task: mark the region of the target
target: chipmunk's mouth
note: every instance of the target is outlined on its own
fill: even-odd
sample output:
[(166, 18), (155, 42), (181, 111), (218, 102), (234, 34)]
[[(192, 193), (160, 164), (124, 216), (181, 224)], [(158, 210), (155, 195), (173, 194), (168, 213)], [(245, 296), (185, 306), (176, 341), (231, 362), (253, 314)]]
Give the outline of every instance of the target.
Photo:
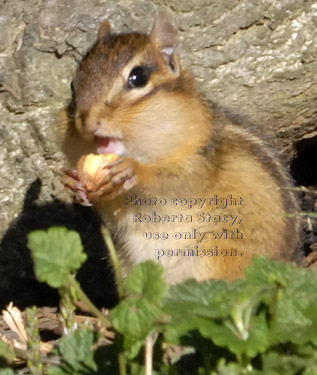
[(94, 139), (96, 147), (97, 153), (100, 154), (115, 154), (119, 156), (121, 156), (125, 154), (125, 148), (121, 140), (122, 139), (110, 137), (100, 137), (96, 136)]

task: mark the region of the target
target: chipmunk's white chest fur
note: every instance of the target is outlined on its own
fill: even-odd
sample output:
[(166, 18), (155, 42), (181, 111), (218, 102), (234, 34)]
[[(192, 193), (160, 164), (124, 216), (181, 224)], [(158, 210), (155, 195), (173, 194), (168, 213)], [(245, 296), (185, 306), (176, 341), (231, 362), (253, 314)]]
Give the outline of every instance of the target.
[[(173, 238), (175, 233), (182, 233), (188, 229), (188, 224), (176, 222), (172, 223), (153, 222), (147, 223), (134, 221), (134, 215), (136, 211), (140, 212), (143, 214), (145, 210), (139, 209), (140, 210), (127, 210), (124, 216), (114, 225), (115, 229), (116, 245), (118, 254), (123, 270), (124, 274), (129, 273), (136, 264), (149, 260), (159, 263), (163, 266), (166, 281), (170, 284), (178, 283), (190, 278), (202, 279), (201, 265), (198, 265), (199, 259), (195, 256), (185, 255), (174, 250), (181, 249), (190, 249), (197, 245), (196, 239), (184, 241)], [(173, 250), (173, 256), (172, 254), (166, 250)], [(162, 211), (160, 211), (159, 215), (162, 215)], [(148, 215), (150, 210), (146, 211)]]

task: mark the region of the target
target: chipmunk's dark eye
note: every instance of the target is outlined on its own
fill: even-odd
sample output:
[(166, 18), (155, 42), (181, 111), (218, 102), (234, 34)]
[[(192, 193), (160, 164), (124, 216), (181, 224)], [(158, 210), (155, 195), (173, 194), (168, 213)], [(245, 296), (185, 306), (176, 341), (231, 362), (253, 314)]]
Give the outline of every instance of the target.
[(139, 88), (143, 87), (147, 84), (150, 74), (150, 73), (149, 69), (140, 66), (133, 69), (130, 73), (128, 80), (128, 88), (132, 89), (135, 88)]

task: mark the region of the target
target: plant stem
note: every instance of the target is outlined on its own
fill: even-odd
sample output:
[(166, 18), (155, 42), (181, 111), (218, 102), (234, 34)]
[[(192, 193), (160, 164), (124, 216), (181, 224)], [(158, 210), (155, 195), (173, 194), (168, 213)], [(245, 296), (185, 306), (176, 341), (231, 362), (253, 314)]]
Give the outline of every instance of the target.
[(36, 313), (36, 309), (37, 308), (33, 307), (26, 310), (26, 323), (27, 321), (26, 329), (28, 338), (27, 345), (27, 365), (30, 374), (35, 375), (43, 375), (43, 366), (41, 362), (40, 343), (40, 339), (38, 327), (38, 319)]
[(250, 363), (250, 358), (244, 353), (242, 353), (239, 357), (239, 361), (245, 371), (242, 373), (249, 373), (252, 368), (251, 364)]
[(145, 375), (152, 375), (153, 363), (153, 334), (152, 336), (151, 334), (147, 336), (145, 340)]
[[(119, 300), (122, 300), (124, 296), (123, 278), (122, 277), (121, 270), (119, 262), (113, 242), (109, 230), (102, 225), (101, 231), (109, 252), (110, 258), (113, 266), (117, 287), (118, 292)], [(123, 344), (123, 336), (119, 335), (119, 352), (118, 356), (119, 372), (120, 375), (127, 375), (127, 365), (126, 358), (124, 353)]]
[(126, 366), (126, 359), (123, 351), (120, 351), (118, 356), (119, 366), (119, 374), (122, 375), (127, 375)]
[(104, 316), (101, 312), (90, 300), (86, 295), (82, 289), (77, 281), (73, 279), (73, 287), (75, 288), (78, 298), (84, 302), (89, 309), (102, 323), (105, 327), (108, 327), (112, 325), (110, 323), (106, 316)]
[(317, 217), (317, 213), (315, 212), (310, 212), (306, 211), (308, 212), (300, 212), (290, 213), (286, 213), (285, 216), (290, 217), (297, 217), (295, 216), (303, 217), (307, 216), (312, 217)]
[(127, 362), (124, 351), (124, 336), (119, 333), (117, 333), (117, 337), (118, 341), (117, 340), (118, 350), (118, 359), (119, 371), (119, 375), (127, 375)]
[(116, 280), (119, 298), (120, 300), (123, 298), (124, 294), (123, 280), (122, 277), (121, 270), (119, 262), (113, 242), (110, 234), (109, 230), (103, 226), (101, 229), (103, 237), (105, 241), (109, 251), (110, 256), (113, 266)]

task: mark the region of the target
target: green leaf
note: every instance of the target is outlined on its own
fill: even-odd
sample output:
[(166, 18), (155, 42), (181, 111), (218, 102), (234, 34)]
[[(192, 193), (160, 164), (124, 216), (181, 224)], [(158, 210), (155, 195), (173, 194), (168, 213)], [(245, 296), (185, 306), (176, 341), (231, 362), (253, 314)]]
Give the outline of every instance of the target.
[(245, 270), (247, 281), (256, 285), (270, 285), (275, 288), (274, 297), (266, 300), (272, 316), (271, 323), (271, 336), (272, 342), (281, 343), (291, 342), (298, 345), (302, 345), (309, 342), (317, 343), (317, 274), (306, 269), (298, 267), (293, 264), (282, 263), (273, 261), (263, 257), (256, 257), (253, 262), (252, 266)]
[(135, 358), (138, 354), (140, 350), (144, 344), (144, 340), (138, 340), (132, 337), (126, 335), (124, 338), (124, 351), (127, 359), (131, 359)]
[(225, 359), (221, 359), (217, 367), (217, 371), (216, 372), (212, 372), (211, 375), (239, 375), (246, 374), (246, 373), (243, 369), (240, 364), (236, 363), (225, 363)]
[(71, 372), (73, 371), (66, 368), (53, 366), (49, 366), (47, 370), (47, 374), (50, 375), (82, 375), (77, 372)]
[(303, 371), (303, 375), (316, 375), (317, 373), (317, 363), (315, 363), (313, 364), (308, 367), (306, 367), (304, 373)]
[(212, 280), (201, 283), (190, 279), (184, 283), (171, 288), (164, 311), (170, 315), (171, 322), (165, 329), (165, 338), (168, 342), (179, 344), (182, 336), (183, 342), (189, 331), (199, 330), (203, 336), (210, 339), (219, 346), (227, 347), (236, 354), (247, 354), (247, 356), (252, 357), (265, 350), (269, 344), (269, 331), (264, 316), (260, 318), (255, 316), (259, 304), (272, 290), (271, 285), (257, 286), (250, 285), (244, 280), (238, 280), (232, 283)]
[[(276, 341), (281, 343), (292, 342), (296, 344), (303, 344), (315, 338), (317, 334), (317, 319), (316, 315), (317, 309), (317, 301), (312, 301), (304, 289), (304, 295), (302, 299), (299, 292), (291, 288), (289, 289), (279, 291), (278, 296), (278, 300), (276, 306), (274, 318), (272, 324), (272, 334)], [(309, 317), (309, 310), (313, 307), (313, 315)], [(312, 302), (312, 306), (307, 305)]]
[(121, 333), (133, 337), (137, 339), (144, 339), (151, 330), (157, 317), (159, 316), (160, 310), (158, 306), (146, 300), (140, 299), (129, 299), (129, 300), (121, 302), (118, 306), (113, 309), (110, 314), (112, 325)]
[(153, 302), (157, 301), (159, 302), (166, 296), (167, 292), (167, 287), (164, 281), (163, 276), (163, 270), (162, 266), (158, 264), (151, 261), (147, 261), (143, 263), (136, 266), (130, 274), (129, 274), (125, 284), (125, 288), (128, 293), (133, 296), (138, 296)]
[(15, 352), (11, 349), (11, 347), (4, 342), (0, 340), (0, 356), (5, 358), (6, 361), (10, 363), (14, 360), (15, 356)]
[(62, 337), (59, 344), (58, 351), (63, 360), (62, 365), (58, 369), (55, 367), (49, 367), (48, 371), (48, 375), (85, 375), (83, 374), (91, 375), (97, 372), (97, 366), (94, 360), (94, 353), (92, 349), (92, 346), (96, 341), (95, 333), (87, 328), (82, 328)]
[(234, 283), (230, 285), (222, 281), (212, 280), (200, 283), (195, 280), (188, 280), (181, 284), (175, 285), (170, 288), (168, 296), (165, 302), (165, 307), (164, 311), (177, 319), (180, 318), (184, 320), (190, 319), (194, 314), (197, 315), (210, 318), (219, 318), (227, 316), (228, 312), (233, 305), (232, 300), (237, 294), (241, 288), (242, 280)]
[(164, 327), (164, 337), (166, 342), (170, 344), (181, 344), (180, 338), (189, 339), (185, 341), (187, 342), (191, 340), (191, 336), (190, 331), (197, 330), (201, 323), (204, 324), (204, 319), (199, 317), (194, 316), (190, 319), (186, 319), (174, 320)]
[(13, 375), (15, 374), (13, 370), (14, 369), (8, 368), (0, 368), (0, 375)]
[(87, 328), (81, 328), (62, 338), (59, 345), (59, 349), (61, 354), (66, 362), (74, 368), (81, 368), (82, 364), (94, 364), (93, 359), (92, 346), (95, 342), (95, 333)]
[(292, 375), (303, 374), (300, 372), (306, 368), (306, 366), (310, 368), (310, 364), (307, 358), (300, 357), (296, 355), (285, 355), (282, 353), (278, 353), (274, 351), (270, 351), (270, 352), (263, 356), (263, 374), (278, 375)]
[(307, 270), (303, 268), (298, 267), (294, 264), (290, 263), (285, 263), (274, 261), (263, 256), (257, 256), (253, 258), (252, 265), (244, 270), (245, 275), (248, 282), (254, 285), (262, 285), (268, 284), (287, 287), (293, 282), (297, 283), (302, 280), (307, 279)]
[(46, 231), (42, 230), (34, 231), (28, 234), (28, 246), (31, 250), (34, 263), (35, 274), (39, 281), (45, 282), (55, 288), (59, 288), (63, 286), (69, 274), (74, 273), (78, 270), (87, 257), (85, 253), (83, 253), (83, 249), (80, 237), (78, 233), (74, 231), (70, 231), (63, 227), (52, 227)]
[(269, 345), (269, 333), (266, 321), (265, 320), (264, 314), (257, 316), (252, 316), (250, 322), (250, 326), (247, 333), (247, 336), (243, 336), (239, 337), (236, 332), (232, 329), (232, 325), (225, 321), (223, 325), (212, 321), (205, 320), (200, 322), (198, 329), (204, 337), (209, 338), (217, 345), (223, 347), (228, 347), (231, 352), (238, 355), (245, 354), (250, 358), (254, 358), (257, 354), (265, 351)]
[(14, 371), (8, 365), (8, 363), (10, 363), (14, 360), (15, 356), (15, 354), (11, 347), (4, 342), (0, 340), (0, 375), (14, 375)]
[(167, 291), (167, 287), (163, 277), (163, 270), (161, 266), (151, 261), (148, 261), (136, 266), (128, 277), (126, 283), (125, 288), (128, 293), (127, 299), (123, 301), (110, 312), (111, 321), (114, 327), (121, 333), (135, 339), (140, 340), (144, 339), (153, 327), (155, 321), (160, 314), (161, 310), (161, 302)]

